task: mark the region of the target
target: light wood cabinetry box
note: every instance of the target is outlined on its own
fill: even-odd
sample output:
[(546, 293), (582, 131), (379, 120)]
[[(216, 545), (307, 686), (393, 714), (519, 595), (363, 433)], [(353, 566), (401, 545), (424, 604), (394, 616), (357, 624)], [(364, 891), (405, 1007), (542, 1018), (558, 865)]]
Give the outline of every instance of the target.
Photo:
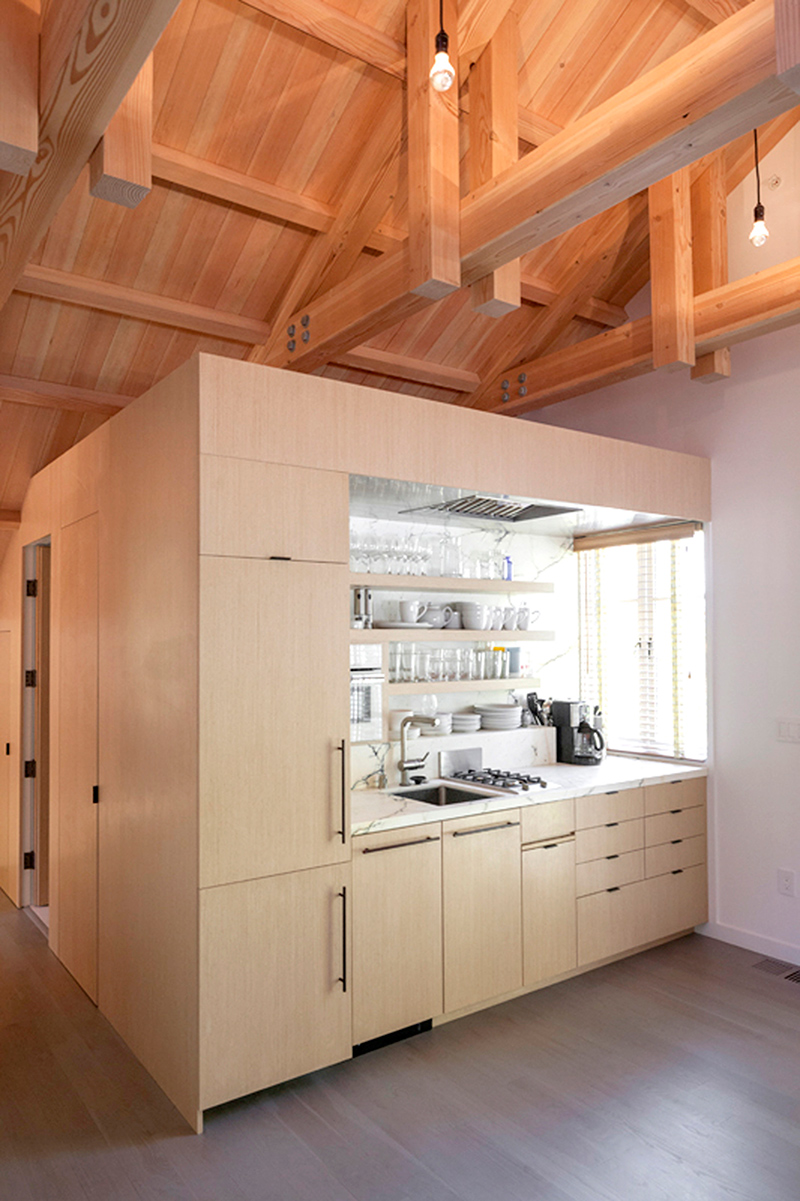
[(441, 1015), (443, 1008), (441, 825), (436, 823), (367, 835), (353, 839), (353, 913), (352, 936), (353, 1040), (354, 1046)]
[(452, 1012), (520, 988), (522, 984), (520, 813), (519, 809), (479, 815), (443, 823), (444, 1003), (446, 1012)]
[[(521, 496), (580, 497), (582, 503), (697, 520), (710, 518), (708, 461), (534, 423), (500, 421), (493, 415), (199, 354), (34, 477), (0, 572), (0, 632), (11, 631), (11, 648), (0, 638), (0, 678), (10, 660), (8, 769), (11, 787), (0, 794), (0, 884), (19, 902), (20, 650), (22, 548), (52, 534), (55, 579), (59, 580), (63, 530), (96, 512), (99, 549), (98, 746), (85, 749), (99, 761), (97, 995), (100, 1009), (192, 1125), (199, 1130), (204, 1106), (349, 1055), (352, 989), (342, 990), (344, 890), (351, 894), (347, 815), (341, 820), (342, 740), (347, 738), (348, 473)], [(443, 826), (445, 1001), (451, 1011), (522, 987), (520, 811), (512, 811), (505, 830), (471, 833), (507, 818), (486, 815)], [(54, 609), (52, 746), (51, 845), (70, 845), (60, 798), (70, 764), (62, 678), (72, 651), (62, 648), (70, 601), (57, 582)], [(703, 897), (704, 868), (693, 866), (580, 899), (578, 905), (646, 884), (676, 930), (692, 924)], [(68, 910), (79, 890), (57, 857), (51, 862), (51, 947), (69, 955)], [(526, 829), (526, 841), (556, 841), (574, 827), (570, 809), (547, 804)], [(585, 961), (597, 956), (597, 938), (578, 909)], [(660, 850), (648, 842), (648, 870), (660, 871), (669, 855), (697, 853)], [(672, 803), (639, 816), (639, 822), (682, 806)], [(597, 829), (577, 823), (578, 836)]]

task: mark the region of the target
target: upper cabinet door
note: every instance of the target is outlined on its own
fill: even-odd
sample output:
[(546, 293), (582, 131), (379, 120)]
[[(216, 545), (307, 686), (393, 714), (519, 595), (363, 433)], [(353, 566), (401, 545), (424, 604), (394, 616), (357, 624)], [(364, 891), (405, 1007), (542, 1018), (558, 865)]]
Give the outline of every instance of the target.
[(349, 563), (349, 479), (348, 474), (203, 454), (200, 469), (200, 545), (202, 554), (258, 558), (274, 557), (321, 562)]
[(343, 565), (215, 557), (203, 557), (200, 578), (200, 887), (340, 862), (350, 858), (347, 768), (347, 739), (349, 731), (349, 678), (348, 569)]

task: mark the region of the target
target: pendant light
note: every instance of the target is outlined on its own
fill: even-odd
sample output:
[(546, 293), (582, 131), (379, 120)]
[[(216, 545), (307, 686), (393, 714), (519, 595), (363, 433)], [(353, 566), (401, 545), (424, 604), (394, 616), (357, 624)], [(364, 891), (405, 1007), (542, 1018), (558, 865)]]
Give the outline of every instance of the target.
[(754, 223), (748, 238), (755, 247), (760, 247), (764, 245), (768, 237), (769, 233), (764, 221), (765, 212), (760, 193), (760, 176), (758, 154), (757, 129), (754, 129), (755, 168), (757, 188), (757, 201), (754, 211)]
[(448, 54), (449, 39), (443, 25), (443, 0), (439, 1), (440, 29), (436, 36), (435, 43), (435, 55), (433, 65), (430, 71), (429, 76), (434, 89), (440, 92), (444, 92), (450, 89), (455, 79), (455, 71)]

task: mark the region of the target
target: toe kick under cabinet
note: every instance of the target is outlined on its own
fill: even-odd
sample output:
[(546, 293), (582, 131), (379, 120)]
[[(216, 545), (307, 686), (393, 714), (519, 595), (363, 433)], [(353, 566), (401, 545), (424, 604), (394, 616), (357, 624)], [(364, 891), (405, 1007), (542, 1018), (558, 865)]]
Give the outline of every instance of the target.
[(578, 966), (584, 966), (686, 930), (707, 920), (705, 779), (697, 778), (581, 798), (576, 803), (576, 825)]

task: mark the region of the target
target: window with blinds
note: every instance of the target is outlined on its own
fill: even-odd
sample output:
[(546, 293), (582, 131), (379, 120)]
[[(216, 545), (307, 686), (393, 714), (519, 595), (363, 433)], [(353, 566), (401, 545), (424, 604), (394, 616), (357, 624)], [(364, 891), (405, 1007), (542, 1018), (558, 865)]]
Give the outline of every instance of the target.
[(690, 529), (680, 537), (582, 549), (576, 539), (579, 567), (580, 609), (580, 697), (601, 709), (608, 749), (703, 761), (707, 752), (704, 540), (702, 530)]

